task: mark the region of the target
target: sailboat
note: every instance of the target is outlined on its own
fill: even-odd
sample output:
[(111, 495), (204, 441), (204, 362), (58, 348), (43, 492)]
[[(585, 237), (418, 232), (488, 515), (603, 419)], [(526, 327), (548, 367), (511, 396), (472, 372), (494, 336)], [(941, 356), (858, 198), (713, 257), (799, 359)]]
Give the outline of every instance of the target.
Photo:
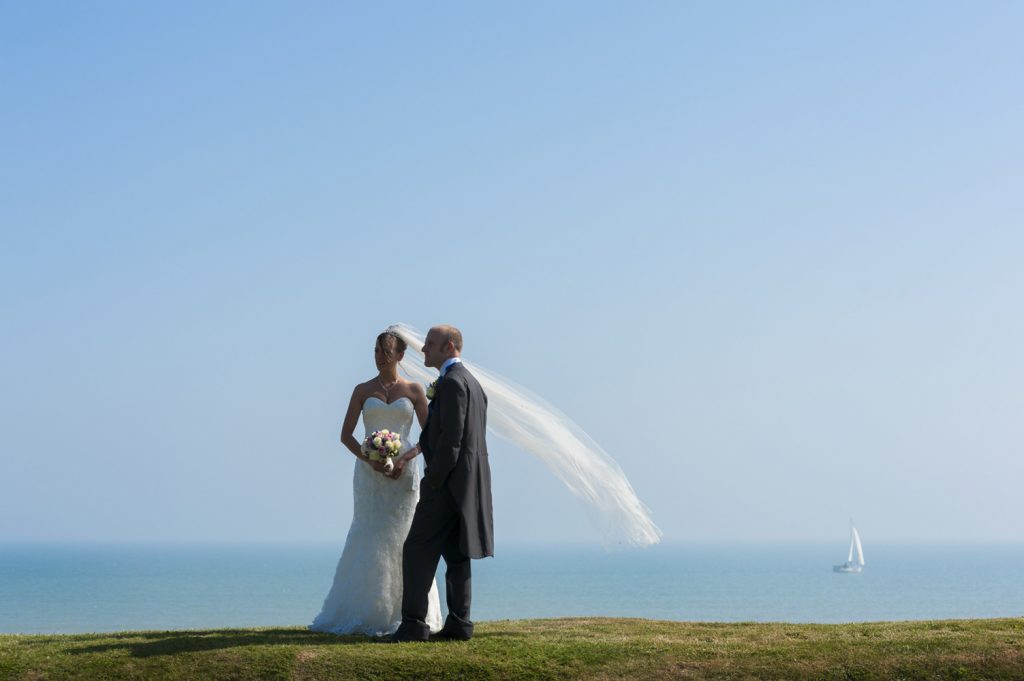
[[(835, 565), (833, 568), (834, 572), (841, 573), (860, 573), (864, 565), (864, 557), (859, 533), (851, 521), (851, 536), (848, 557), (845, 563), (841, 565)], [(853, 559), (856, 553), (856, 560)]]

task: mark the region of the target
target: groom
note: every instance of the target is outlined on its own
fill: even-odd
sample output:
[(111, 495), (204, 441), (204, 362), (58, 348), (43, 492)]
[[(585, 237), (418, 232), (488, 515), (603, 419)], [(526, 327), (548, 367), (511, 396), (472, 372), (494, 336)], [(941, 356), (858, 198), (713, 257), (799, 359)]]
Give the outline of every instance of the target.
[(445, 579), (448, 615), (439, 637), (467, 641), (474, 631), (470, 616), (471, 592), (471, 559), (493, 556), (493, 527), (490, 471), (485, 437), (487, 399), (479, 383), (461, 362), (462, 333), (453, 326), (436, 326), (429, 330), (422, 349), (426, 365), (440, 370), (419, 444), (426, 464), (418, 505), (403, 550), (403, 587), (402, 622), (391, 641), (429, 641), (429, 628), (425, 621), (428, 610), (428, 594), (441, 556), (446, 565)]

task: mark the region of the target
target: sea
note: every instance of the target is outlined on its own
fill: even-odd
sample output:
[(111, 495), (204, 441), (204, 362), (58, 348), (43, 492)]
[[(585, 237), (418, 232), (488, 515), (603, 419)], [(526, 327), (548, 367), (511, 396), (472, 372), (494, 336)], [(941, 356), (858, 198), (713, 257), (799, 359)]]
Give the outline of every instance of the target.
[[(589, 616), (630, 617), (680, 621), (832, 623), (1024, 616), (1024, 544), (882, 544), (867, 546), (866, 565), (861, 574), (836, 574), (831, 567), (847, 558), (844, 544), (663, 544), (641, 550), (606, 551), (597, 545), (499, 544), (496, 557), (473, 562), (473, 617), (476, 621)], [(58, 544), (0, 544), (0, 633), (64, 633), (307, 625), (318, 612), (332, 580), (342, 544), (290, 545)]]

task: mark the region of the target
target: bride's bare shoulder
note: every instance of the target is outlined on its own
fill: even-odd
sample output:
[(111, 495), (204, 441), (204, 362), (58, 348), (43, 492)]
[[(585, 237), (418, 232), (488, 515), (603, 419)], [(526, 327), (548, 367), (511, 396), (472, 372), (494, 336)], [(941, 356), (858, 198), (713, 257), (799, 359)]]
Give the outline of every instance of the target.
[(375, 379), (370, 379), (370, 380), (357, 384), (354, 388), (352, 393), (353, 399), (364, 400), (372, 394), (375, 384)]

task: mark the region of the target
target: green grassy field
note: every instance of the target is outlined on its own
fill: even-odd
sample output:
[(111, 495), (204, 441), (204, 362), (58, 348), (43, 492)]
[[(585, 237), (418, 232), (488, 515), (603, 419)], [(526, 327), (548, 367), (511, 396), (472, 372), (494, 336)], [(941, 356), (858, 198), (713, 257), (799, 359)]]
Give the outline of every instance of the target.
[(383, 645), (361, 637), (337, 637), (312, 633), (300, 628), (240, 629), (69, 635), (0, 635), (0, 679), (51, 679), (279, 679), (283, 680), (404, 679), (787, 679), (1024, 679), (1024, 619), (967, 620), (831, 625), (681, 623), (630, 619), (589, 618), (490, 622), (480, 623), (473, 641)]

